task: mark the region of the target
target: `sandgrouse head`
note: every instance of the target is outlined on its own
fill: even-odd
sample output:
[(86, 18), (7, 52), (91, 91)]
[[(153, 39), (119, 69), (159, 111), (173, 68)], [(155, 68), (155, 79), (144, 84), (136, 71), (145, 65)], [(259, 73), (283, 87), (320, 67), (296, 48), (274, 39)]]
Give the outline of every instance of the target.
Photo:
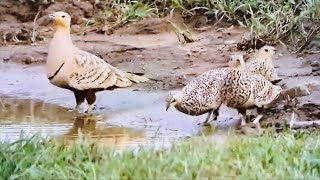
[(276, 51), (276, 48), (271, 46), (263, 46), (260, 50), (259, 48), (258, 55), (261, 59), (262, 59), (269, 58), (267, 59), (272, 59), (272, 58)]
[(71, 19), (70, 15), (68, 13), (61, 11), (57, 12), (54, 13), (50, 14), (49, 13), (49, 18), (52, 19), (53, 22), (57, 29), (58, 28), (68, 28), (70, 27)]
[(182, 95), (181, 91), (179, 91), (173, 90), (175, 91), (170, 91), (167, 96), (166, 101), (166, 109), (167, 111), (170, 107), (178, 105), (180, 102), (181, 104), (182, 99)]
[(231, 68), (243, 69), (245, 65), (244, 58), (243, 60), (243, 55), (241, 54), (233, 54), (233, 56), (232, 54), (228, 63), (228, 66)]

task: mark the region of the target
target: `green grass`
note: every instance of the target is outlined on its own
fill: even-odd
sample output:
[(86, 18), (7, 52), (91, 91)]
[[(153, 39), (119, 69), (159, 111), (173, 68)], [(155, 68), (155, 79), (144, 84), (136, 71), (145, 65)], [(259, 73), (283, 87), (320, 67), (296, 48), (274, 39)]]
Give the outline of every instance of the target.
[(131, 21), (135, 21), (147, 18), (153, 16), (154, 14), (155, 9), (154, 9), (147, 3), (143, 3), (127, 1), (123, 2), (119, 0), (115, 1), (111, 1), (107, 3), (104, 7), (104, 15), (102, 18), (103, 21), (107, 21), (112, 22), (116, 25), (122, 25)]
[(203, 137), (193, 137), (189, 139), (179, 139), (171, 148), (157, 151), (147, 148), (142, 148), (137, 151), (112, 149), (101, 146), (83, 139), (79, 139), (75, 144), (66, 146), (51, 140), (42, 140), (36, 137), (29, 139), (20, 140), (12, 144), (5, 143), (0, 145), (0, 176), (4, 179), (117, 179), (193, 179), (209, 177), (219, 178), (256, 179), (314, 179), (320, 177), (320, 141), (319, 134), (295, 133), (275, 134), (269, 133), (259, 137), (255, 137), (236, 138), (226, 145), (222, 147), (216, 145), (207, 138)]
[[(270, 1), (248, 0), (167, 0), (159, 0), (153, 1), (147, 0), (123, 1), (117, 0), (110, 3), (106, 3), (105, 8), (105, 22), (110, 20), (115, 21), (117, 25), (153, 16), (162, 17), (166, 16), (171, 10), (180, 9), (185, 17), (192, 16), (196, 14), (202, 14), (207, 16), (209, 20), (216, 20), (219, 22), (228, 22), (232, 24), (237, 24), (245, 27), (251, 32), (250, 41), (253, 46), (260, 40), (269, 44), (274, 44), (279, 42), (283, 44), (291, 45), (297, 50), (305, 46), (320, 28), (320, 0), (274, 0)], [(102, 0), (100, 2), (109, 2)]]
[[(318, 33), (320, 29), (320, 1), (318, 0), (228, 0), (116, 0), (112, 1), (106, 0), (99, 0), (98, 6), (103, 13), (98, 14), (104, 14), (91, 22), (101, 23), (107, 25), (101, 30), (109, 33), (127, 23), (151, 17), (163, 17), (168, 15), (173, 10), (179, 9), (186, 18), (198, 14), (207, 16), (208, 21), (223, 22), (227, 22), (245, 27), (250, 31), (250, 39), (247, 41), (254, 47), (259, 42), (270, 44), (282, 43), (295, 51), (302, 51), (310, 43), (311, 39), (319, 38)], [(25, 0), (29, 6), (39, 6), (40, 0), (33, 1), (31, 0)], [(15, 3), (20, 3), (20, 1), (14, 0)], [(32, 8), (35, 10), (38, 8)]]

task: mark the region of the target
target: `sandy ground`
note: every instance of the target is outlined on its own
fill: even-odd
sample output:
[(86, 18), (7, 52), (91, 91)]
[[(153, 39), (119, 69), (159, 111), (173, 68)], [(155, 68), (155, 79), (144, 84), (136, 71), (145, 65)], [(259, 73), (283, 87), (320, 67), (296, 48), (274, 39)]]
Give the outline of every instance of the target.
[[(127, 88), (101, 92), (97, 94), (97, 107), (89, 121), (83, 115), (71, 113), (67, 110), (73, 108), (75, 104), (73, 94), (69, 91), (58, 88), (50, 84), (46, 77), (44, 65), (47, 53), (47, 45), (53, 33), (51, 27), (47, 28), (46, 42), (38, 42), (37, 46), (8, 44), (0, 47), (0, 96), (1, 100), (0, 131), (1, 139), (17, 139), (21, 130), (31, 135), (40, 130), (42, 133), (56, 136), (67, 135), (71, 137), (76, 134), (79, 127), (92, 135), (101, 135), (106, 143), (114, 143), (121, 142), (125, 144), (146, 143), (151, 139), (156, 139), (158, 144), (166, 144), (168, 139), (175, 137), (187, 137), (204, 132), (202, 127), (198, 127), (198, 123), (204, 120), (205, 115), (196, 117), (188, 116), (173, 109), (165, 112), (165, 104), (164, 100), (168, 90), (181, 88), (198, 75), (210, 69), (226, 66), (230, 54), (237, 52), (236, 45), (241, 39), (246, 30), (231, 26), (211, 27), (202, 32), (192, 31), (195, 42), (186, 44), (179, 42), (176, 34), (172, 32), (165, 21), (160, 19), (150, 19), (130, 24), (118, 30), (112, 35), (104, 35), (93, 33), (86, 33), (86, 35), (72, 35), (74, 41), (77, 46), (101, 57), (111, 64), (123, 70), (136, 73), (142, 73), (152, 81)], [(283, 47), (279, 46), (274, 62), (278, 73), (284, 80), (279, 83), (283, 88), (287, 88), (310, 81), (320, 82), (319, 70), (320, 54), (306, 55), (299, 57), (286, 51)], [(313, 88), (310, 96), (298, 98), (297, 109), (302, 120), (312, 120), (320, 118), (320, 86)], [(283, 122), (288, 119), (292, 111), (288, 110), (277, 114), (272, 114), (270, 117)], [(246, 57), (250, 57), (250, 53), (242, 52)]]

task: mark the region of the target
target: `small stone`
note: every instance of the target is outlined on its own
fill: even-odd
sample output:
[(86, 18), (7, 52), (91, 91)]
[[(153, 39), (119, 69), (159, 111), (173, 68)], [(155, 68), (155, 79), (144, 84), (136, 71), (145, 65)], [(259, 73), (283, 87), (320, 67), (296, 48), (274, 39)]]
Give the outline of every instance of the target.
[(36, 61), (32, 56), (26, 55), (24, 60), (22, 61), (26, 64), (30, 64), (34, 62), (36, 62)]
[(318, 61), (314, 61), (310, 62), (310, 65), (314, 67), (319, 67), (319, 65), (320, 65)]

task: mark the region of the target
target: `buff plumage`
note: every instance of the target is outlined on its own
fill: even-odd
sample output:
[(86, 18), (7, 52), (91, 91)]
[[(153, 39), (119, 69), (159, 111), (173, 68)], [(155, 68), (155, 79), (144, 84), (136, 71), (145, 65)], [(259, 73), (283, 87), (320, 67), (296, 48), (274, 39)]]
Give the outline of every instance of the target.
[(53, 38), (50, 42), (46, 68), (47, 70), (47, 76), (52, 84), (58, 87), (68, 89), (74, 92), (77, 104), (75, 108), (77, 110), (86, 98), (88, 105), (85, 109), (87, 113), (93, 106), (96, 100), (95, 92), (103, 90), (132, 86), (133, 82), (138, 83), (147, 81), (147, 78), (128, 73), (120, 70), (107, 63), (102, 59), (94, 55), (79, 49), (73, 45), (70, 34), (70, 25), (71, 19), (70, 15), (64, 12), (57, 12), (49, 15), (55, 26), (55, 33)]

